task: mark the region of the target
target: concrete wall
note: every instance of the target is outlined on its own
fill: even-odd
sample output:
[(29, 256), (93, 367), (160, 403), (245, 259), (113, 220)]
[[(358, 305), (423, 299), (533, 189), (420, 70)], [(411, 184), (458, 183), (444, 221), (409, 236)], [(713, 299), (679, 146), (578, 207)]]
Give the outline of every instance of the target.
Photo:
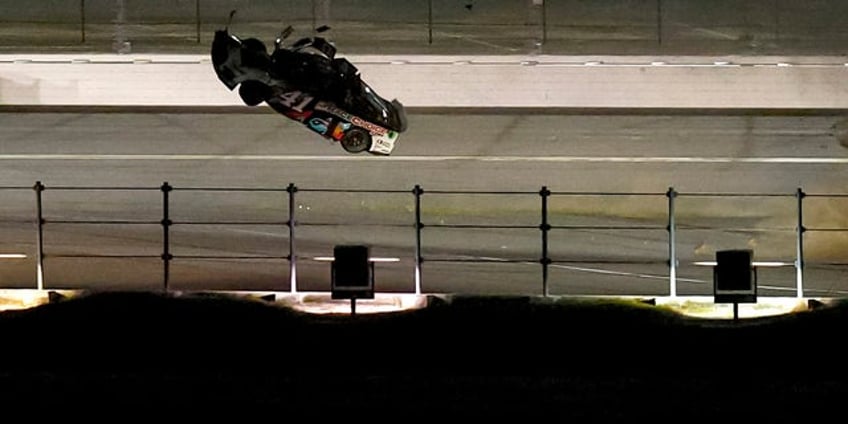
[[(437, 56), (347, 56), (359, 67), (365, 81), (386, 98), (399, 98), (407, 107), (451, 107), (652, 108), (813, 108), (836, 109), (848, 108), (848, 68), (836, 58), (811, 58), (793, 65), (779, 64), (778, 58), (746, 58), (727, 64), (716, 65), (701, 58), (677, 58), (664, 64), (651, 64), (648, 58), (629, 58), (627, 62), (614, 62), (617, 58), (588, 65), (576, 57), (540, 56), (479, 56), (470, 61), (465, 57)], [(0, 105), (19, 105), (238, 106), (241, 102), (236, 93), (229, 91), (217, 80), (207, 56), (159, 55), (103, 55), (84, 57), (54, 55), (42, 56), (0, 55)]]

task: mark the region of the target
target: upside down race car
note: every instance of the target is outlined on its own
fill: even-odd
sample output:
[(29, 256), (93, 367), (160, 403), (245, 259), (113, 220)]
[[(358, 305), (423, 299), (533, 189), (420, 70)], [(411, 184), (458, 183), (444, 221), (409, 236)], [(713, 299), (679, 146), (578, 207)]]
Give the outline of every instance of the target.
[(276, 38), (273, 52), (269, 54), (264, 43), (256, 38), (241, 39), (229, 32), (228, 26), (215, 32), (211, 50), (212, 63), (219, 80), (230, 90), (238, 89), (238, 93), (247, 106), (256, 106), (263, 102), (282, 115), (302, 123), (308, 128), (328, 139), (338, 141), (347, 152), (354, 153), (368, 152), (375, 155), (390, 155), (400, 134), (407, 129), (407, 121), (403, 105), (396, 100), (389, 101), (383, 98), (361, 79), (357, 68), (344, 58), (337, 58), (335, 46), (322, 37), (303, 37), (288, 47), (282, 44), (292, 31), (291, 25)]

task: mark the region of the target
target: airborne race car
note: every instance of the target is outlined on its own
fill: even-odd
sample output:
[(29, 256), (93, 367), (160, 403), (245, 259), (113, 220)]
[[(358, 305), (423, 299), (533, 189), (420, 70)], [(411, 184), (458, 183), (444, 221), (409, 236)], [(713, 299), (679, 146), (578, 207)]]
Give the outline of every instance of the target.
[(358, 69), (345, 58), (335, 58), (336, 48), (322, 37), (302, 38), (286, 48), (282, 42), (293, 32), (290, 25), (275, 41), (274, 51), (269, 55), (263, 42), (255, 38), (242, 39), (228, 32), (228, 26), (215, 32), (211, 53), (214, 69), (220, 81), (232, 91), (238, 86), (240, 96), (246, 105), (255, 106), (264, 102), (279, 113), (304, 124), (308, 128), (328, 139), (338, 141), (348, 153), (368, 152), (376, 155), (390, 155), (400, 133), (406, 131), (407, 123), (404, 106), (396, 100), (388, 101), (380, 96), (360, 78)]

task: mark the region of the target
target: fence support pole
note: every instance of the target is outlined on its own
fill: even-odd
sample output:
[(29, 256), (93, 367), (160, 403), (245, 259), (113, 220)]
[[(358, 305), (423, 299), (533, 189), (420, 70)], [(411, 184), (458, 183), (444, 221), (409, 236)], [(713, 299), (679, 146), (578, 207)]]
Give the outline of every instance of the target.
[(292, 294), (297, 294), (297, 273), (295, 243), (295, 194), (297, 191), (297, 187), (291, 182), (286, 189), (288, 193), (289, 213), (288, 222), (287, 224), (289, 228), (289, 252), (290, 274), (290, 290)]
[(41, 181), (37, 181), (34, 187), (36, 193), (37, 211), (37, 220), (36, 225), (37, 229), (36, 252), (36, 264), (37, 290), (44, 290), (43, 267), (43, 223), (44, 225), (42, 202), (42, 193), (45, 188)]
[(422, 276), (421, 265), (422, 261), (421, 248), (421, 230), (423, 227), (421, 220), (421, 196), (423, 193), (423, 189), (421, 189), (420, 185), (416, 185), (413, 190), (415, 198), (415, 268), (414, 272), (415, 288), (415, 294), (420, 296), (421, 292)]
[(199, 45), (201, 42), (201, 29), (200, 6), (200, 0), (196, 0), (195, 4), (196, 8), (196, 41)]
[(428, 0), (428, 44), (432, 46), (433, 38), (433, 13), (432, 0)]
[(543, 0), (542, 3), (542, 45), (545, 46), (547, 39), (547, 1)]
[(312, 31), (314, 35), (316, 31), (317, 21), (317, 8), (316, 1), (319, 1), (317, 0), (312, 0)]
[(657, 8), (656, 12), (657, 28), (657, 44), (662, 47), (663, 39), (663, 11), (662, 0), (657, 0), (656, 4)]
[(542, 280), (543, 288), (542, 292), (544, 297), (549, 296), (548, 280), (549, 266), (552, 262), (548, 255), (548, 233), (552, 227), (548, 222), (548, 199), (551, 193), (546, 186), (543, 186), (539, 193), (541, 197), (541, 224), (539, 227), (541, 231), (542, 253), (540, 261), (542, 268)]
[(805, 194), (800, 187), (796, 190), (797, 206), (797, 219), (796, 244), (796, 259), (795, 263), (796, 273), (796, 296), (799, 298), (803, 298), (804, 293), (803, 288), (803, 269), (804, 265), (803, 244), (803, 235), (806, 230), (803, 224), (803, 201)]
[(668, 224), (667, 229), (669, 236), (669, 244), (668, 248), (669, 252), (669, 293), (670, 297), (677, 297), (676, 282), (677, 258), (676, 255), (676, 234), (675, 211), (675, 199), (677, 196), (677, 192), (670, 186), (666, 194), (668, 201)]
[(86, 39), (85, 28), (85, 0), (80, 0), (80, 19), (81, 39), (81, 43), (85, 43)]
[(161, 256), (163, 263), (163, 289), (166, 293), (169, 289), (170, 269), (170, 262), (173, 258), (173, 257), (169, 249), (169, 229), (172, 224), (172, 222), (169, 217), (169, 194), (172, 190), (174, 188), (165, 181), (160, 188), (163, 194), (163, 218), (161, 222), (163, 230), (163, 252)]

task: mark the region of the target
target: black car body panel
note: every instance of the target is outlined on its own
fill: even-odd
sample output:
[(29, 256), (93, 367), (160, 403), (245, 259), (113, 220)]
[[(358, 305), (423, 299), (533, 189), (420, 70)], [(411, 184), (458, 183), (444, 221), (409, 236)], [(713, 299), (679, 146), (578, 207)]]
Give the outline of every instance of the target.
[(281, 39), (277, 38), (273, 51), (269, 54), (264, 43), (256, 38), (242, 39), (230, 33), (227, 28), (215, 32), (211, 50), (212, 63), (218, 79), (230, 90), (239, 89), (239, 94), (246, 105), (255, 106), (264, 102), (277, 112), (302, 123), (311, 130), (327, 138), (339, 141), (344, 149), (352, 153), (367, 151), (373, 154), (390, 154), (400, 133), (407, 130), (407, 121), (404, 106), (397, 100), (386, 100), (361, 79), (357, 68), (345, 58), (337, 58), (335, 46), (322, 37), (302, 38), (289, 47), (283, 46)]

